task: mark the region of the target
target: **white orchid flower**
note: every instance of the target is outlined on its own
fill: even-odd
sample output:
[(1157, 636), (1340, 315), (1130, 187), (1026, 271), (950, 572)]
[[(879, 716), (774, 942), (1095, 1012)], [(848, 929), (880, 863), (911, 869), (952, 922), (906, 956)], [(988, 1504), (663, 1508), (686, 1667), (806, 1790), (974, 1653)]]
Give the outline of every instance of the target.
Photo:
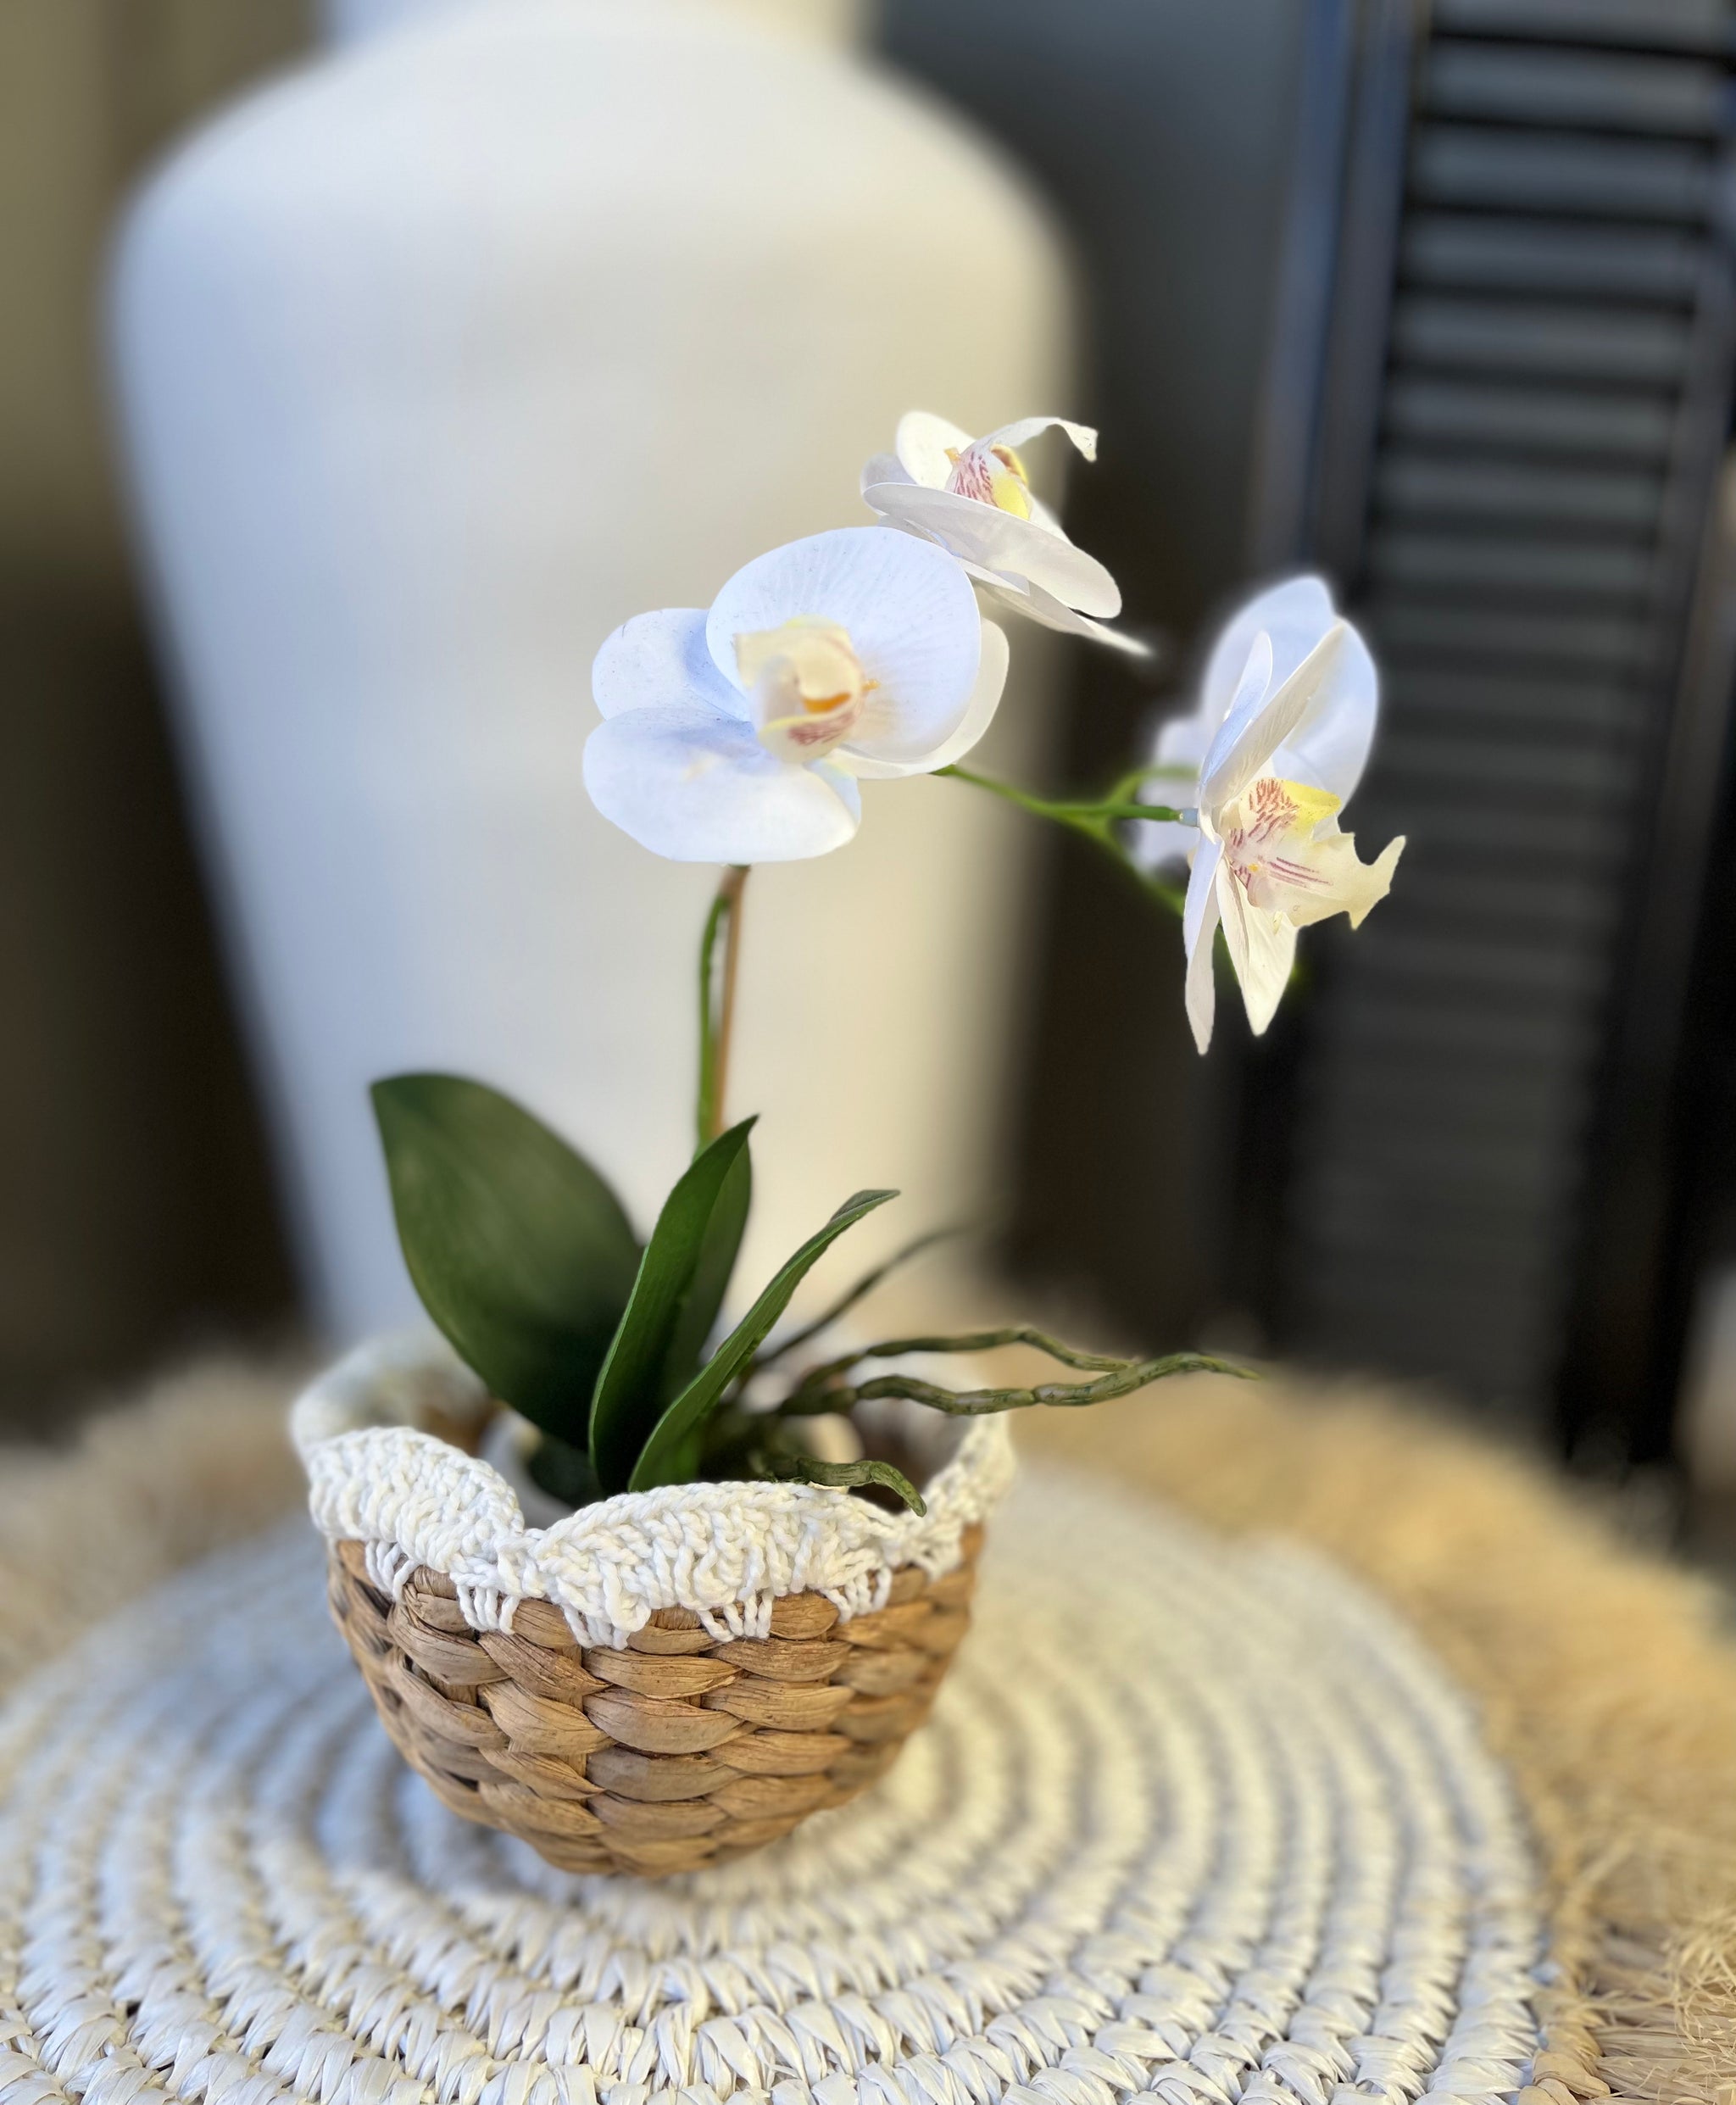
[(668, 609), (634, 617), (605, 641), (593, 665), (593, 694), (604, 717), (584, 749), (585, 783), (598, 810), (651, 850), (674, 860), (737, 864), (797, 860), (828, 852), (852, 838), (861, 820), (858, 780), (932, 771), (964, 756), (987, 729), (999, 702), (1009, 662), (1004, 633), (982, 618), (969, 582), (953, 560), (922, 543), (873, 526), (825, 532), (768, 552), (735, 573), (709, 610)]
[(990, 598), (1051, 627), (1095, 638), (1141, 656), (1148, 646), (1104, 627), (1100, 618), (1118, 615), (1122, 602), (1116, 581), (1103, 564), (1071, 543), (1053, 514), (1032, 494), (1018, 448), (1051, 426), (1061, 430), (1088, 461), (1096, 459), (1097, 432), (1056, 416), (1021, 419), (977, 438), (931, 412), (911, 411), (899, 422), (893, 454), (872, 456), (862, 472), (864, 500), (888, 523), (946, 548)]
[(1289, 581), (1256, 598), (1229, 622), (1210, 654), (1198, 712), (1166, 727), (1157, 743), (1159, 764), (1197, 766), (1196, 826), (1154, 824), (1143, 828), (1138, 852), (1147, 866), (1193, 851), (1183, 921), (1187, 1011), (1199, 1051), (1208, 1049), (1214, 1020), (1213, 938), (1221, 922), (1253, 1032), (1266, 1030), (1293, 971), (1297, 929), (1343, 911), (1356, 927), (1388, 890), (1405, 841), (1396, 838), (1372, 866), (1361, 863), (1336, 816), (1360, 780), (1372, 746), (1379, 703), (1374, 662), (1357, 630), (1337, 614), (1327, 586), (1316, 576)]

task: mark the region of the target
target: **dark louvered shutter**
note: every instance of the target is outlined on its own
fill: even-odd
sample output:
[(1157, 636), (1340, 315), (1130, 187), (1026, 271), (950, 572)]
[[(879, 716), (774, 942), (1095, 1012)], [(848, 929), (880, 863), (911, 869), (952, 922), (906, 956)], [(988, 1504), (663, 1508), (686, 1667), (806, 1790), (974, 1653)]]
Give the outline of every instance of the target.
[[(1648, 1215), (1645, 1122), (1661, 1119), (1694, 877), (1715, 738), (1683, 713), (1725, 705), (1727, 671), (1689, 663), (1686, 643), (1731, 399), (1731, 287), (1724, 236), (1733, 14), (1722, 0), (1438, 0), (1406, 53), (1403, 205), (1387, 241), (1388, 326), (1341, 354), (1305, 549), (1345, 575), (1386, 672), (1385, 735), (1350, 816), (1366, 854), (1402, 830), (1410, 841), (1395, 892), (1356, 936), (1327, 940), (1299, 1060), (1280, 1265), (1284, 1334), (1321, 1356), (1443, 1377), (1467, 1391), (1545, 1406), (1557, 1385), (1617, 1378), (1598, 1325), (1657, 1257), (1655, 1205)], [(1683, 740), (1699, 738), (1700, 773), (1683, 783)], [(1353, 180), (1345, 213), (1380, 215)]]

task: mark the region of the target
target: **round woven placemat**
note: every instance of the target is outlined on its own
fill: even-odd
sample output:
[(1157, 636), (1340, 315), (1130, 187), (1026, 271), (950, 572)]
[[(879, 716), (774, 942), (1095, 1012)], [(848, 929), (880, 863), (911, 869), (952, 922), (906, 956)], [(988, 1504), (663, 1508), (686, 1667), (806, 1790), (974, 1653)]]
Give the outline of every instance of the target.
[(1530, 1998), (1542, 1941), (1521, 1818), (1466, 1701), (1387, 1608), (1307, 1551), (1225, 1542), (1083, 1479), (1049, 1475), (1015, 1495), (985, 1558), (978, 1622), (929, 1724), (871, 1794), (739, 1863), (659, 1885), (559, 1874), (515, 1842), (458, 1821), (397, 1760), (324, 1611), (319, 1545), (298, 1526), (195, 1566), (21, 1685), (0, 1718), (0, 2097), (18, 2105), (81, 2097), (98, 2105), (165, 2097), (242, 2105), (292, 2097), (333, 2105), (635, 2105), (748, 2095), (831, 2105), (1106, 2105), (1135, 2090), (1180, 2104), (1503, 2097), (1522, 2084), (1536, 2042)]

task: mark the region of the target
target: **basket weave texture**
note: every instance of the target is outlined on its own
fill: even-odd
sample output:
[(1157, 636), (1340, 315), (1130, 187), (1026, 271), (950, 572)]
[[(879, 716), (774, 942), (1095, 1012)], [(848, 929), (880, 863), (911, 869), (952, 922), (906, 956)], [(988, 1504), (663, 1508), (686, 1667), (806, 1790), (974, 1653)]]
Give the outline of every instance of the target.
[(965, 1530), (962, 1563), (938, 1579), (911, 1565), (895, 1572), (885, 1607), (845, 1619), (822, 1593), (791, 1593), (771, 1604), (768, 1637), (715, 1639), (688, 1608), (662, 1607), (620, 1648), (581, 1646), (560, 1610), (537, 1599), (518, 1602), (511, 1631), (474, 1629), (464, 1617), (453, 1580), (425, 1566), (410, 1573), (396, 1602), (370, 1584), (364, 1545), (350, 1540), (330, 1545), (331, 1604), (394, 1745), (453, 1812), (520, 1837), (558, 1868), (655, 1877), (722, 1863), (785, 1835), (813, 1812), (845, 1803), (882, 1774), (923, 1718), (966, 1628), (982, 1529)]

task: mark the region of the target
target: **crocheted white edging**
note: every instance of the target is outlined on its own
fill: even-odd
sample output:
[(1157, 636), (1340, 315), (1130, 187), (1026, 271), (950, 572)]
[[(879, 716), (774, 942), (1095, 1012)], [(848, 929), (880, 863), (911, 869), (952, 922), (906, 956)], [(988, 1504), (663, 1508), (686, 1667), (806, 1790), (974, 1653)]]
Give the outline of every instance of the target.
[(471, 1627), (510, 1630), (517, 1601), (536, 1597), (559, 1606), (581, 1643), (619, 1646), (661, 1607), (694, 1611), (715, 1638), (766, 1636), (775, 1600), (805, 1590), (825, 1594), (845, 1618), (884, 1607), (894, 1570), (912, 1564), (937, 1578), (960, 1563), (963, 1529), (984, 1519), (1010, 1484), (1014, 1468), (1009, 1428), (999, 1417), (954, 1422), (915, 1404), (894, 1406), (889, 1414), (926, 1468), (925, 1515), (892, 1513), (840, 1491), (797, 1484), (701, 1484), (614, 1496), (538, 1528), (527, 1525), (516, 1491), (497, 1467), (420, 1428), (435, 1419), (475, 1426), (491, 1407), (484, 1386), (437, 1337), (419, 1335), (370, 1341), (352, 1352), (299, 1396), (292, 1412), (292, 1434), (309, 1478), (312, 1517), (328, 1540), (361, 1540), (373, 1582), (396, 1598), (413, 1569), (425, 1565), (451, 1578)]

